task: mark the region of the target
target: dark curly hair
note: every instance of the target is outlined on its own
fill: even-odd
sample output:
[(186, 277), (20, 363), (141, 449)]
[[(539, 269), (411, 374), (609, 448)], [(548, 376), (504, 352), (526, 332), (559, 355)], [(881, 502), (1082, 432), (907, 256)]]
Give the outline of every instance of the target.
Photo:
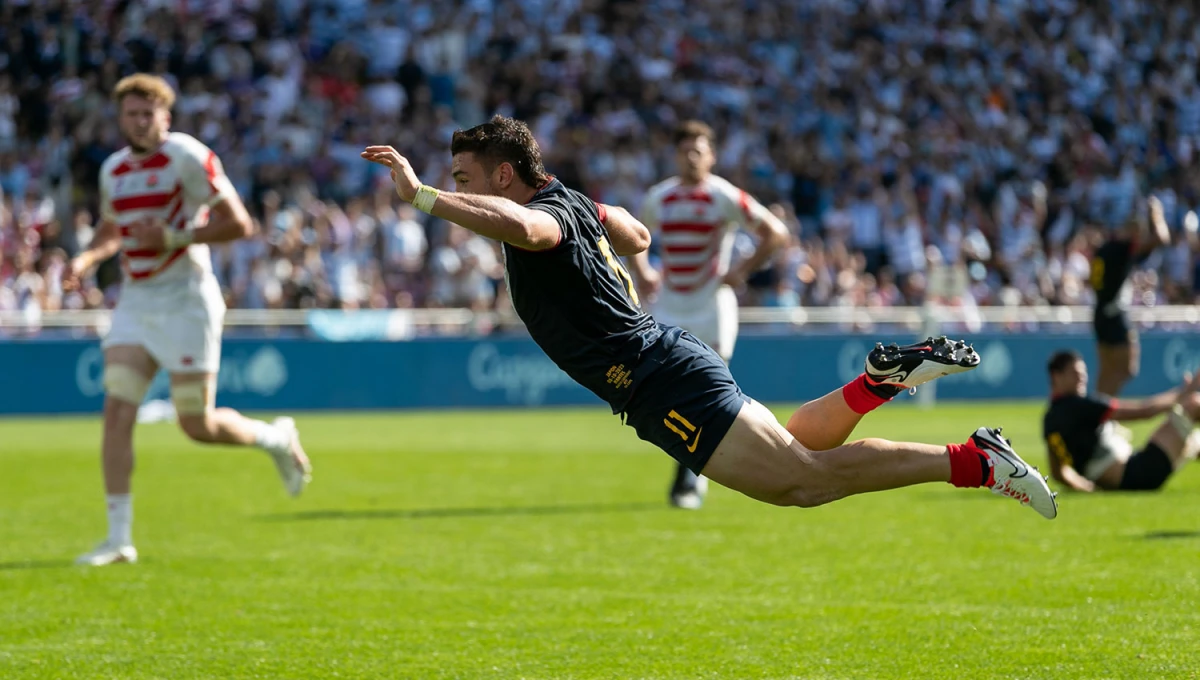
[(530, 130), (524, 122), (497, 115), (489, 121), (466, 130), (455, 131), (451, 143), (451, 154), (472, 153), (490, 173), (501, 163), (510, 163), (518, 176), (528, 187), (539, 188), (550, 179), (544, 168), (539, 147)]
[(1073, 366), (1075, 362), (1082, 359), (1082, 355), (1076, 351), (1072, 350), (1060, 350), (1052, 355), (1047, 364), (1047, 370), (1050, 375), (1055, 375), (1064, 371)]

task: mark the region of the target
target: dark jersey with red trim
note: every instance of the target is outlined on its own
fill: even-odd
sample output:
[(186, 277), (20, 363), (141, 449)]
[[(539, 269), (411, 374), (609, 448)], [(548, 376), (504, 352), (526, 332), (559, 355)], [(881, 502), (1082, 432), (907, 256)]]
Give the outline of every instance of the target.
[(1086, 396), (1071, 394), (1053, 398), (1043, 418), (1043, 436), (1051, 453), (1063, 463), (1071, 466), (1082, 472), (1094, 455), (1101, 440), (1101, 430), (1111, 414), (1113, 404), (1111, 400), (1090, 395)]
[(1116, 301), (1135, 264), (1134, 245), (1131, 240), (1108, 240), (1097, 249), (1092, 258), (1090, 275), (1092, 287), (1096, 294), (1096, 306), (1100, 307)]
[(537, 344), (568, 375), (611, 405), (615, 413), (621, 411), (628, 400), (641, 355), (661, 338), (662, 330), (640, 307), (630, 276), (613, 250), (603, 223), (603, 208), (579, 192), (565, 188), (557, 179), (551, 179), (525, 207), (550, 213), (561, 229), (559, 244), (546, 251), (530, 251), (503, 243), (506, 280), (513, 306)]

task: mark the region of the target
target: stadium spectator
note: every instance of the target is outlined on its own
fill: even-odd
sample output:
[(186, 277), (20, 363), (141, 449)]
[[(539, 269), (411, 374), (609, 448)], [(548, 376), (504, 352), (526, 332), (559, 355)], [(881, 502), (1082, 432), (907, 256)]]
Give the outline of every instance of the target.
[[(77, 252), (79, 229), (64, 229), (53, 246), (43, 240), (28, 201), (51, 200), (58, 225), (72, 224), (77, 209), (95, 210), (98, 164), (119, 145), (107, 95), (118, 78), (138, 69), (164, 72), (180, 94), (174, 127), (194, 134), (223, 157), (230, 178), (264, 229), (253, 255), (273, 262), (249, 266), (250, 254), (232, 255), (221, 280), (233, 306), (443, 305), (444, 284), (434, 284), (448, 227), (419, 215), (422, 238), (405, 222), (401, 238), (378, 203), (388, 178), (356, 158), (366, 140), (392, 139), (428, 178), (443, 176), (449, 133), (500, 113), (526, 118), (548, 150), (547, 166), (569, 185), (636, 210), (648, 185), (671, 169), (670, 128), (685, 114), (709, 121), (721, 141), (716, 171), (766, 202), (781, 202), (797, 238), (775, 261), (774, 275), (752, 278), (746, 302), (908, 305), (924, 300), (925, 246), (937, 246), (946, 265), (967, 268), (971, 303), (1090, 304), (1091, 296), (1074, 262), (1128, 215), (1138, 196), (1152, 190), (1163, 199), (1172, 231), (1200, 204), (1200, 96), (1194, 3), (845, 0), (790, 2), (646, 0), (499, 3), (495, 0), (239, 0), (199, 2), (45, 0), (0, 5), (0, 186), (7, 209), (0, 213), (6, 271), (15, 267), (18, 241), (32, 248), (21, 265), (45, 275), (49, 246)], [(1134, 304), (1194, 303), (1200, 290), (1195, 253), (1180, 239), (1175, 249), (1147, 260), (1157, 287)], [(499, 300), (489, 257), (463, 259), (471, 305)], [(69, 304), (52, 288), (25, 303), (46, 308), (104, 304), (89, 294)], [(357, 221), (374, 229), (344, 229), (353, 198), (365, 200)], [(96, 283), (108, 287), (118, 277), (110, 266)], [(14, 278), (5, 275), (6, 299), (14, 298)], [(1043, 211), (1035, 206), (1038, 185), (1045, 187)], [(391, 260), (401, 242), (404, 266)]]

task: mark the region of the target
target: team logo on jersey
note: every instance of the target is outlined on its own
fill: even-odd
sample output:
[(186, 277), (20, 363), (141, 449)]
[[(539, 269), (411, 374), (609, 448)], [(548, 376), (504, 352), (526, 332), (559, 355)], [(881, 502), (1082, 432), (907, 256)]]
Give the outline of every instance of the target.
[(156, 174), (150, 174), (146, 181), (147, 187), (155, 187), (158, 183), (158, 178)]
[(611, 366), (606, 374), (607, 382), (619, 388), (628, 388), (632, 383), (631, 377), (632, 371), (626, 369), (624, 364)]

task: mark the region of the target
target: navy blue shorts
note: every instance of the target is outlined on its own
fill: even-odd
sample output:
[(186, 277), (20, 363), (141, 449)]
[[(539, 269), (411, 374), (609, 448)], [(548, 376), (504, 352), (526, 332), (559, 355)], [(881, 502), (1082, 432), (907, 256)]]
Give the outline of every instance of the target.
[(1127, 346), (1131, 344), (1134, 337), (1129, 325), (1126, 312), (1114, 304), (1095, 308), (1093, 327), (1098, 344), (1110, 346)]
[(664, 326), (665, 332), (659, 343), (642, 358), (639, 369), (648, 371), (635, 382), (633, 394), (623, 410), (627, 424), (634, 428), (640, 438), (657, 446), (694, 472), (700, 473), (748, 400), (734, 380), (728, 367), (716, 352), (689, 333), (676, 327)]

